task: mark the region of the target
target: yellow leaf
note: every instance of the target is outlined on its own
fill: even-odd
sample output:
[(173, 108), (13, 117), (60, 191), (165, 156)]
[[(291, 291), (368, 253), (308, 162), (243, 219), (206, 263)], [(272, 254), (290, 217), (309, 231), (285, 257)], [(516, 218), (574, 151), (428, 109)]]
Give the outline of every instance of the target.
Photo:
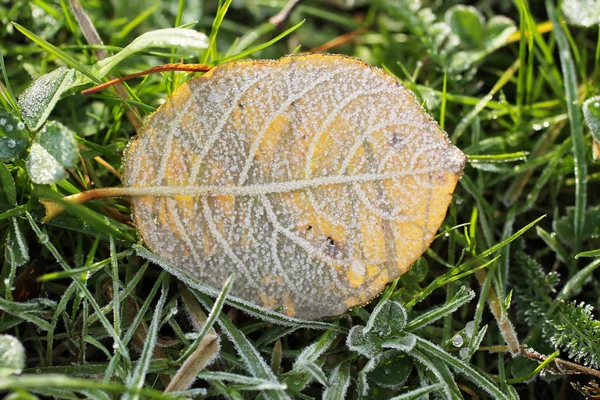
[(218, 289), (229, 275), (235, 274), (232, 294), (253, 303), (300, 318), (313, 319), (342, 314), (347, 308), (372, 300), (387, 283), (405, 272), (430, 244), (445, 215), (466, 156), (450, 143), (445, 133), (420, 106), (410, 91), (383, 71), (346, 56), (304, 55), (283, 58), (277, 61), (248, 61), (224, 64), (184, 85), (154, 113), (124, 156), (124, 186), (138, 189), (146, 195), (133, 198), (135, 222), (147, 246), (186, 274)]

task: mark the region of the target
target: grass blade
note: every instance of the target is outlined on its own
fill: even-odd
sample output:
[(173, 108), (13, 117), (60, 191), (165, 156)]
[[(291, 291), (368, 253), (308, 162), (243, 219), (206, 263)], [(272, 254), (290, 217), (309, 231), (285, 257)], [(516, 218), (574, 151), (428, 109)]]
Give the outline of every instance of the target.
[(574, 253), (578, 253), (580, 249), (584, 226), (584, 216), (587, 199), (587, 167), (585, 146), (584, 142), (581, 110), (577, 93), (577, 74), (568, 40), (563, 27), (559, 22), (554, 4), (551, 0), (546, 0), (546, 8), (549, 16), (554, 26), (554, 30), (559, 52), (560, 59), (563, 76), (567, 109), (569, 117), (573, 147), (573, 153), (575, 161), (575, 182), (576, 186), (575, 201), (574, 228)]
[[(129, 388), (140, 389), (142, 388), (152, 357), (158, 334), (159, 323), (166, 300), (168, 292), (168, 275), (163, 271), (158, 279), (162, 284), (161, 294), (154, 310), (152, 321), (149, 328), (143, 350), (137, 365), (132, 375), (128, 380), (127, 385)], [(132, 394), (128, 393), (124, 398), (137, 400), (139, 396), (136, 394)]]

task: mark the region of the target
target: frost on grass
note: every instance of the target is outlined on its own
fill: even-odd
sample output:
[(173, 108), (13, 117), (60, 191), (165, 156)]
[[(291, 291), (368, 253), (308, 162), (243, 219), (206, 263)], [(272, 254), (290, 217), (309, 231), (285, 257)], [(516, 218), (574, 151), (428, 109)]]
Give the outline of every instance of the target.
[(124, 162), (124, 186), (140, 189), (134, 200), (134, 217), (139, 230), (149, 248), (187, 274), (218, 289), (229, 275), (236, 275), (232, 294), (270, 309), (278, 309), (291, 316), (307, 319), (338, 315), (350, 307), (366, 303), (381, 291), (386, 283), (404, 273), (428, 247), (443, 220), (465, 160), (464, 154), (450, 143), (442, 129), (422, 110), (411, 92), (386, 73), (353, 59), (337, 56), (314, 55), (283, 58), (277, 61), (227, 63), (181, 87), (149, 120), (142, 132), (126, 151)]

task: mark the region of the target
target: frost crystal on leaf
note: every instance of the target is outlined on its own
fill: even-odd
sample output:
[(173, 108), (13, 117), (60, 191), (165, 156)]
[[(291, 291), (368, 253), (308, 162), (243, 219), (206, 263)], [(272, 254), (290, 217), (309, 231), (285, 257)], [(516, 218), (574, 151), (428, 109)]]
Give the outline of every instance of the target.
[(217, 288), (232, 274), (236, 276), (231, 294), (271, 309), (279, 309), (291, 316), (309, 319), (337, 315), (376, 296), (388, 282), (403, 274), (429, 245), (443, 220), (465, 160), (464, 154), (450, 143), (442, 129), (422, 109), (411, 92), (390, 76), (359, 61), (341, 56), (312, 55), (287, 57), (277, 61), (249, 61), (225, 64), (184, 85), (158, 109), (126, 152), (124, 162), (124, 185), (140, 190), (134, 201), (134, 219), (147, 246), (186, 274)]

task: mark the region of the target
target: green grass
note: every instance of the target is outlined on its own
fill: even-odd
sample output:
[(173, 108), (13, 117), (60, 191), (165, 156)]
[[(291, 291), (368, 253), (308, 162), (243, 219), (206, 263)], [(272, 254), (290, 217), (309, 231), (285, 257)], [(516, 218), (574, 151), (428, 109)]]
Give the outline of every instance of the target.
[[(582, 101), (600, 94), (600, 27), (583, 28), (566, 23), (560, 7), (552, 2), (477, 0), (472, 8), (456, 7), (457, 1), (431, 2), (433, 9), (407, 0), (336, 1), (306, 0), (298, 4), (280, 27), (267, 21), (285, 7), (287, 0), (246, 0), (112, 1), (88, 0), (81, 3), (92, 24), (71, 11), (71, 0), (16, 0), (0, 6), (1, 60), (0, 117), (24, 128), (8, 131), (0, 125), (0, 145), (16, 150), (0, 164), (0, 253), (4, 255), (0, 273), (0, 334), (16, 337), (23, 345), (4, 350), (9, 340), (0, 336), (0, 390), (10, 392), (17, 398), (151, 398), (216, 397), (232, 399), (261, 398), (338, 398), (409, 399), (437, 394), (447, 398), (491, 398), (572, 399), (579, 395), (569, 382), (584, 386), (600, 374), (600, 325), (597, 309), (600, 304), (600, 166), (592, 156), (592, 125), (582, 118)], [(192, 75), (180, 71), (155, 74), (85, 97), (78, 92), (111, 76), (121, 76), (170, 62), (219, 64), (245, 58), (274, 58), (309, 50), (364, 26), (362, 33), (328, 51), (358, 57), (393, 74), (406, 85), (469, 158), (444, 224), (432, 245), (407, 274), (390, 284), (379, 298), (336, 319), (309, 322), (291, 319), (226, 298), (231, 282), (218, 295), (197, 281), (185, 292), (177, 270), (142, 246), (130, 221), (127, 199), (100, 200), (83, 205), (66, 204), (68, 211), (46, 224), (40, 197), (56, 199), (92, 188), (118, 186), (122, 152), (142, 121)], [(64, 179), (45, 185), (32, 183), (32, 168), (26, 159), (41, 147), (58, 160), (46, 170), (59, 177), (69, 167)], [(54, 71), (51, 92), (27, 90), (35, 79)], [(192, 386), (165, 390), (173, 378), (186, 381), (185, 371), (199, 371)], [(65, 160), (52, 152), (55, 143), (76, 149), (81, 157)], [(60, 139), (43, 140), (44, 122), (59, 121)], [(523, 351), (512, 357), (519, 342), (550, 358)], [(185, 38), (173, 27), (196, 29), (200, 33)], [(104, 44), (92, 41), (94, 27)], [(109, 58), (97, 64), (102, 49)]]

